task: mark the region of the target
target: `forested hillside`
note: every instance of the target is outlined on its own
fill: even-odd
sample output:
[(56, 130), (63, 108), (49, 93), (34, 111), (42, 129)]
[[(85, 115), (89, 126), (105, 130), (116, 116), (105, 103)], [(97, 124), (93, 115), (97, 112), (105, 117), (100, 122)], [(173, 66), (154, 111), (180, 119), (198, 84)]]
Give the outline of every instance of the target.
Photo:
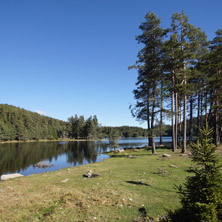
[(111, 134), (115, 132), (121, 137), (128, 137), (147, 136), (147, 130), (139, 127), (121, 126), (123, 127), (105, 127), (100, 125), (96, 115), (90, 117), (86, 119), (82, 116), (75, 115), (70, 117), (67, 122), (55, 119), (50, 117), (44, 116), (34, 112), (29, 111), (10, 105), (4, 104), (0, 104), (0, 141), (18, 140), (19, 141), (36, 140), (45, 139), (49, 140), (62, 138), (79, 139), (98, 139), (109, 138)]
[(20, 140), (24, 141), (28, 140), (51, 139), (55, 139), (63, 137), (66, 137), (66, 133), (67, 123), (63, 121), (40, 115), (40, 114), (32, 112), (13, 106), (5, 104), (0, 104), (0, 140), (6, 141), (9, 140)]

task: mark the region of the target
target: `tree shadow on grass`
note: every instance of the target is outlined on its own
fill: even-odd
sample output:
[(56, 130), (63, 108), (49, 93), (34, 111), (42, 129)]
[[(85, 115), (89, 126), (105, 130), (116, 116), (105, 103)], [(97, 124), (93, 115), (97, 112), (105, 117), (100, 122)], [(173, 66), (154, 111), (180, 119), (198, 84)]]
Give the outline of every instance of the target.
[(175, 193), (175, 191), (170, 190), (162, 188), (158, 188), (150, 185), (151, 184), (144, 183), (141, 181), (137, 182), (139, 181), (125, 181), (125, 182), (135, 185), (140, 185), (152, 187), (154, 189), (155, 189), (167, 192), (171, 193)]
[(139, 181), (126, 181), (126, 182), (131, 184), (138, 185), (151, 186), (149, 184), (145, 183), (144, 183), (141, 181), (137, 182)]

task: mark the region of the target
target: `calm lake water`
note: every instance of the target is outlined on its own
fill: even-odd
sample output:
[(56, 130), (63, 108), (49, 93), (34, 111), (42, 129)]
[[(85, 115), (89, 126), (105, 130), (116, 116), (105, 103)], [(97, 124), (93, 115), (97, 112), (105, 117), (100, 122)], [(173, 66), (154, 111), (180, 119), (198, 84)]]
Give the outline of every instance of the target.
[[(105, 140), (103, 141), (91, 141), (85, 142), (81, 141), (75, 142), (48, 142), (28, 143), (6, 144), (0, 144), (0, 175), (4, 174), (13, 173), (20, 173), (24, 175), (28, 175), (50, 171), (55, 171), (64, 168), (98, 162), (108, 158), (108, 156), (103, 154), (103, 153), (114, 149), (109, 146), (109, 141)], [(119, 149), (127, 147), (142, 147), (147, 144), (147, 138), (121, 138), (119, 141), (119, 147), (115, 149)], [(48, 164), (52, 162), (53, 166), (49, 168), (39, 168), (34, 165), (40, 162)], [(170, 137), (164, 137), (162, 141), (168, 143), (172, 141)], [(155, 138), (156, 142), (159, 143), (159, 138)]]

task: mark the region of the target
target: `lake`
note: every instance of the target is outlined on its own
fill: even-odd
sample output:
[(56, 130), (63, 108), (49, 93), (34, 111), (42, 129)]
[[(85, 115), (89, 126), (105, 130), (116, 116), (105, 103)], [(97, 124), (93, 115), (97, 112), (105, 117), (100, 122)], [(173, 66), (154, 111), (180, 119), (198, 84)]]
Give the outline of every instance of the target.
[[(109, 142), (107, 139), (103, 141), (90, 141), (60, 142), (47, 142), (25, 143), (0, 144), (0, 175), (4, 174), (15, 173), (20, 173), (26, 176), (27, 175), (41, 173), (49, 171), (55, 171), (64, 168), (87, 164), (92, 163), (99, 162), (110, 157), (102, 153), (113, 150), (113, 148), (109, 146)], [(147, 138), (121, 138), (119, 141), (119, 147), (115, 149), (121, 149), (127, 147), (142, 147), (147, 145)], [(53, 166), (46, 168), (38, 168), (35, 164), (40, 163), (38, 162), (48, 164), (52, 162)], [(169, 143), (172, 141), (171, 137), (164, 137), (162, 142)], [(159, 138), (154, 138), (157, 143), (159, 142)]]

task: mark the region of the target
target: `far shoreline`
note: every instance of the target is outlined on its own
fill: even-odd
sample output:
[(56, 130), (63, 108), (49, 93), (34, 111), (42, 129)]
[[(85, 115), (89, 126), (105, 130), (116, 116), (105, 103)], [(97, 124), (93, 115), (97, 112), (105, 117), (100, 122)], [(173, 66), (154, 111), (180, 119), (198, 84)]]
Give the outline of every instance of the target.
[(67, 139), (54, 139), (50, 140), (46, 139), (34, 140), (21, 141), (15, 140), (4, 141), (0, 141), (0, 144), (7, 144), (22, 143), (31, 143), (46, 142), (73, 142), (84, 141), (82, 142), (86, 141), (84, 142), (91, 141), (103, 141), (107, 139), (71, 139), (65, 138)]

